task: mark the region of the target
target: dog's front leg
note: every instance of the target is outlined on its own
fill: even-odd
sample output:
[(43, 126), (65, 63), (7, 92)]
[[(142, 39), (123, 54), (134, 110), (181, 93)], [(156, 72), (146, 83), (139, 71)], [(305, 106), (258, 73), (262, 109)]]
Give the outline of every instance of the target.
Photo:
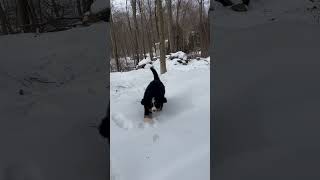
[(147, 107), (144, 107), (144, 122), (152, 123), (152, 111), (151, 113)]

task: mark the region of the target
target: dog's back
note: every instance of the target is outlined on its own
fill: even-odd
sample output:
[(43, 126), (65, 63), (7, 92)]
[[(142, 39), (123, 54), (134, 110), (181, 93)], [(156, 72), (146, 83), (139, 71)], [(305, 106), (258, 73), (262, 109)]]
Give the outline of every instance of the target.
[(150, 82), (150, 83), (147, 87), (146, 91), (145, 92), (145, 97), (146, 95), (151, 97), (152, 96), (163, 96), (165, 93), (165, 87), (161, 81), (159, 77), (157, 72), (156, 71), (152, 66), (150, 69), (152, 72), (154, 76), (154, 80)]

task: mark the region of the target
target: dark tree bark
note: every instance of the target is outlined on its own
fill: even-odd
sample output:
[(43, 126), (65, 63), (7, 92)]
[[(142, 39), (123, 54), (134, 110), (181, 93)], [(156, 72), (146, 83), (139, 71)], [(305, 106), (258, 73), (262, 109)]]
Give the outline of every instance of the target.
[[(147, 41), (149, 52), (150, 58), (152, 61), (153, 57), (152, 48), (151, 35), (150, 30), (152, 26), (149, 26), (149, 28), (146, 27), (144, 23), (144, 26), (143, 26), (146, 31), (147, 35)], [(143, 22), (147, 23), (147, 20), (144, 9), (142, 6), (143, 3), (142, 0), (139, 0), (139, 6), (141, 17), (141, 22)]]
[(17, 20), (19, 28), (20, 29), (24, 32), (29, 32), (30, 30), (30, 26), (26, 26), (30, 24), (30, 22), (29, 15), (27, 9), (27, 0), (17, 0)]
[(2, 31), (4, 34), (8, 34), (8, 24), (7, 20), (6, 15), (2, 7), (2, 3), (0, 1), (0, 19), (2, 30)]
[(176, 40), (176, 50), (181, 50), (181, 47), (179, 39), (180, 39), (180, 34), (179, 30), (180, 30), (179, 20), (180, 16), (180, 12), (181, 2), (183, 0), (177, 0), (176, 15), (176, 32), (175, 36)]
[(54, 12), (56, 18), (60, 17), (59, 13), (59, 9), (55, 0), (51, 0), (52, 5)]
[(157, 7), (157, 11), (159, 19), (160, 41), (160, 73), (163, 74), (167, 72), (166, 65), (165, 48), (164, 28), (163, 12), (162, 5), (162, 0), (156, 0)]
[(141, 1), (142, 0), (138, 0), (138, 5), (139, 7), (140, 17), (141, 31), (140, 35), (141, 34), (143, 53), (143, 57), (146, 58), (146, 54), (145, 41), (145, 34), (144, 29), (145, 31), (145, 26), (143, 18), (143, 11), (141, 7), (142, 6)]
[(138, 63), (140, 59), (139, 54), (138, 39), (138, 26), (136, 12), (136, 0), (131, 0), (131, 4), (133, 13), (134, 27), (134, 42), (136, 43), (134, 43), (136, 55), (135, 60), (135, 65), (138, 65)]
[(112, 15), (110, 15), (110, 19), (111, 31), (111, 37), (112, 43), (113, 47), (112, 45), (113, 54), (114, 58), (115, 58), (117, 71), (119, 72), (120, 70), (119, 56), (118, 53), (118, 46), (116, 37), (115, 28), (112, 17)]
[(169, 44), (168, 42), (170, 49), (171, 52), (175, 52), (176, 51), (176, 47), (174, 37), (173, 23), (172, 10), (172, 0), (166, 0), (166, 4), (168, 15), (168, 28), (169, 40)]
[(81, 4), (81, 0), (77, 0), (76, 4), (77, 2), (77, 9), (79, 16), (83, 16), (83, 14)]
[(153, 25), (154, 23), (153, 24), (152, 11), (151, 4), (150, 0), (148, 0), (149, 17), (150, 25), (150, 29), (149, 27), (151, 34), (152, 44), (156, 54), (156, 47), (155, 42), (157, 41), (155, 41)]

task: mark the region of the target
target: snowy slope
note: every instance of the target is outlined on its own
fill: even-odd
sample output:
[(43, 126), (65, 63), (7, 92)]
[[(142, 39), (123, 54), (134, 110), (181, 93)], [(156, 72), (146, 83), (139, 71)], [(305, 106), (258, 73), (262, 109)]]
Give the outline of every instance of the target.
[[(215, 63), (214, 76), (215, 94), (213, 94), (215, 113), (214, 127), (211, 131), (215, 137), (213, 142), (214, 150), (215, 168), (214, 179), (276, 180), (291, 179), (319, 179), (320, 174), (317, 168), (320, 159), (319, 152), (320, 146), (317, 142), (320, 137), (319, 128), (319, 86), (320, 68), (319, 57), (320, 25), (314, 22), (313, 17), (306, 11), (309, 1), (299, 0), (252, 0), (252, 9), (246, 13), (236, 13), (218, 6), (215, 13), (214, 30), (214, 55)], [(263, 15), (266, 6), (271, 16)], [(272, 17), (277, 19), (274, 21), (268, 21)]]
[[(213, 19), (214, 24), (219, 27), (242, 28), (251, 27), (257, 25), (269, 24), (275, 21), (302, 22), (312, 24), (317, 23), (317, 16), (314, 18), (315, 12), (311, 12), (307, 10), (307, 8), (312, 8), (314, 4), (307, 0), (253, 0), (250, 2), (249, 11), (241, 13), (233, 11), (229, 9), (224, 7), (219, 3), (216, 2), (214, 14)], [(318, 17), (320, 14), (318, 13)]]
[[(11, 180), (19, 180), (27, 177), (34, 180), (42, 179), (51, 180), (68, 180), (72, 179), (83, 180), (97, 179), (105, 180), (107, 173), (107, 159), (105, 143), (99, 135), (96, 129), (89, 126), (99, 123), (99, 120), (105, 115), (107, 101), (106, 76), (106, 52), (107, 44), (105, 38), (108, 32), (106, 24), (102, 23), (88, 27), (78, 28), (62, 32), (42, 34), (36, 38), (33, 34), (23, 34), (4, 36), (0, 36), (0, 113), (1, 117), (0, 122), (0, 179)], [(43, 82), (29, 80), (30, 77), (40, 78)], [(25, 93), (24, 97), (18, 94), (19, 89), (23, 89)], [(49, 81), (54, 83), (42, 83)]]
[[(118, 175), (118, 179), (125, 180), (129, 179), (150, 180), (203, 179), (201, 180), (209, 179), (210, 175), (210, 103), (209, 99), (210, 93), (209, 58), (198, 61), (196, 60), (191, 61), (189, 65), (185, 66), (181, 65), (174, 65), (174, 61), (167, 60), (167, 64), (168, 72), (160, 76), (160, 78), (166, 87), (166, 96), (168, 103), (164, 105), (163, 111), (155, 115), (155, 125), (143, 124), (143, 107), (140, 103), (145, 89), (148, 84), (153, 78), (152, 72), (148, 69), (142, 69), (121, 73), (111, 73), (111, 93), (111, 166), (113, 166), (113, 175)], [(159, 61), (157, 60), (154, 64), (155, 69), (159, 72)]]

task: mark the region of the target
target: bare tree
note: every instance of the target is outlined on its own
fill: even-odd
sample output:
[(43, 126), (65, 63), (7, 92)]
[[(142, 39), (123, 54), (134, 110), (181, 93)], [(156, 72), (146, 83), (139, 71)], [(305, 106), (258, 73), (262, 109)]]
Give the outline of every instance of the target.
[(0, 3), (0, 18), (2, 19), (0, 19), (2, 30), (2, 31), (4, 34), (8, 34), (8, 30), (7, 23), (8, 25), (6, 15), (2, 7), (1, 1)]
[(151, 36), (150, 38), (152, 39), (152, 44), (154, 47), (155, 52), (156, 50), (155, 40), (154, 36), (153, 25), (154, 24), (153, 22), (151, 6), (150, 0), (148, 0), (148, 4), (149, 16), (149, 24)]
[(183, 0), (177, 0), (176, 11), (176, 29), (175, 36), (176, 42), (175, 40), (176, 50), (181, 50), (180, 40), (180, 36), (181, 36), (179, 31), (180, 29), (179, 20), (180, 16), (180, 12), (181, 2)]
[(208, 37), (207, 24), (209, 23), (205, 23), (203, 19), (203, 10), (204, 4), (203, 0), (197, 0), (199, 5), (199, 18), (200, 20), (199, 24), (200, 32), (200, 40), (201, 52), (201, 56), (205, 57), (208, 56), (208, 40), (209, 42), (207, 35)]
[(140, 59), (139, 56), (138, 38), (138, 26), (136, 12), (136, 0), (131, 0), (131, 4), (133, 13), (134, 29), (134, 46), (136, 54), (135, 61), (135, 65), (137, 65)]
[(166, 0), (166, 4), (168, 17), (168, 28), (169, 40), (169, 44), (170, 50), (171, 52), (175, 52), (176, 50), (175, 42), (174, 37), (173, 23), (172, 10), (172, 0)]
[(167, 72), (166, 66), (165, 49), (164, 29), (163, 11), (162, 6), (162, 0), (156, 0), (157, 10), (159, 21), (159, 26), (160, 34), (159, 32), (160, 38), (160, 73), (163, 74)]
[(144, 33), (145, 35), (144, 28), (145, 30), (144, 26), (145, 28), (144, 24), (143, 15), (142, 16), (143, 12), (142, 7), (141, 0), (138, 0), (138, 4), (140, 13), (140, 19), (141, 29), (141, 33), (140, 33), (141, 35), (142, 43), (143, 57), (146, 58), (145, 42), (145, 37)]
[(113, 23), (113, 19), (111, 14), (110, 17), (110, 21), (111, 29), (111, 33), (112, 49), (114, 58), (116, 63), (116, 67), (118, 72), (120, 71), (120, 65), (119, 61), (118, 48), (116, 36), (115, 31), (115, 24)]
[(77, 2), (77, 9), (79, 16), (82, 16), (83, 14), (81, 4), (81, 0), (77, 0), (76, 4)]
[(156, 29), (158, 40), (160, 38), (159, 29), (159, 20), (157, 14), (158, 14), (157, 11), (158, 11), (157, 8), (157, 4), (155, 1), (155, 14), (154, 12), (155, 17)]
[(18, 18), (17, 19), (19, 27), (24, 31), (22, 32), (26, 32), (30, 31), (30, 27), (29, 25), (31, 22), (29, 17), (30, 17), (29, 13), (27, 9), (27, 0), (18, 0), (17, 3), (17, 14)]
[(52, 5), (55, 15), (56, 18), (60, 17), (59, 13), (59, 9), (55, 0), (51, 0)]

